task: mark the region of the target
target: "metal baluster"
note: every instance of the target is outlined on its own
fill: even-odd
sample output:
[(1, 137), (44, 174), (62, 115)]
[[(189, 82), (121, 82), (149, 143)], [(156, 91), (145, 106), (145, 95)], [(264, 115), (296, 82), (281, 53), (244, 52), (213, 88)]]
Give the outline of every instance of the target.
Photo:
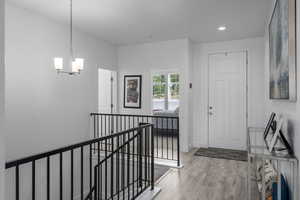
[[(100, 185), (102, 186), (102, 184), (100, 183), (102, 180), (100, 176), (100, 173), (101, 175), (102, 174), (102, 170), (101, 173), (100, 172), (101, 171), (99, 171), (98, 176), (98, 196), (101, 200), (102, 196), (99, 196), (100, 194), (103, 195), (101, 194)], [(98, 141), (98, 149), (97, 162), (97, 166), (100, 162), (100, 141)], [(100, 170), (100, 165), (98, 169), (98, 170)]]
[[(135, 177), (134, 179), (135, 171), (135, 162), (134, 164), (135, 158), (135, 144), (134, 140), (135, 141), (133, 137), (132, 144), (133, 145), (132, 148), (133, 153), (132, 156), (132, 185), (133, 197), (135, 197), (135, 193), (134, 189), (135, 183), (134, 185), (135, 181)], [(134, 136), (134, 132), (133, 130), (133, 134)]]
[(113, 155), (114, 149), (114, 138), (111, 138), (111, 147), (112, 145), (111, 153), (112, 151), (111, 156), (111, 178), (110, 176), (111, 182), (111, 197), (113, 200), (114, 192), (114, 161), (113, 163), (114, 159), (114, 155), (113, 157), (114, 153)]
[[(96, 137), (99, 138), (99, 135), (97, 135), (96, 120), (98, 116), (99, 115), (93, 115), (93, 119), (94, 133), (94, 140)], [(95, 149), (95, 146), (94, 147)]]
[[(98, 200), (98, 189), (97, 176), (98, 176), (97, 169), (99, 168), (95, 167), (94, 170), (94, 200)], [(89, 192), (91, 192), (90, 195), (91, 193), (90, 199), (92, 199), (92, 191)]]
[(249, 154), (248, 158), (247, 163), (248, 161), (247, 166), (247, 200), (251, 200), (251, 157)]
[(153, 125), (151, 125), (151, 188), (153, 191), (154, 187), (154, 138)]
[[(105, 124), (104, 128), (105, 126), (104, 131), (106, 137), (107, 134), (107, 119), (106, 121), (107, 116), (105, 114), (104, 116), (104, 124)], [(106, 147), (105, 146), (105, 148), (106, 148)]]
[(47, 200), (50, 200), (50, 157), (47, 157)]
[(119, 127), (119, 116), (116, 116), (116, 128), (117, 132), (120, 132)]
[[(130, 150), (129, 141), (127, 144), (127, 188), (128, 192), (127, 190), (128, 196), (128, 200), (130, 200)], [(128, 138), (129, 140), (129, 136), (128, 134)]]
[(59, 166), (60, 172), (60, 200), (64, 199), (63, 198), (63, 155), (61, 152), (59, 157), (60, 159), (60, 168)]
[(144, 151), (143, 149), (144, 155), (144, 177), (145, 181), (149, 180), (147, 178), (147, 170), (148, 164), (147, 160), (148, 162), (147, 157), (147, 138), (148, 140), (147, 135), (146, 129), (142, 131), (142, 134), (144, 134), (144, 142), (143, 140), (144, 144)]
[(158, 118), (152, 118), (155, 119), (155, 125), (156, 139), (157, 140), (156, 143), (156, 155), (158, 159), (158, 146), (159, 140), (158, 125)]
[(138, 142), (139, 142), (138, 137), (138, 133), (135, 138), (135, 142), (134, 146), (136, 146), (136, 149), (134, 153), (136, 159), (135, 163), (136, 167), (136, 175), (135, 173), (136, 180), (135, 178), (136, 186), (136, 191), (138, 195), (139, 191), (139, 156), (138, 151), (139, 147)]
[(112, 132), (110, 131), (112, 130), (111, 127), (111, 117), (112, 116), (108, 115), (108, 133), (110, 136)]
[(172, 131), (171, 135), (172, 147), (172, 160), (174, 160), (174, 119), (170, 120), (172, 121), (172, 127), (171, 125)]
[(161, 142), (162, 146), (161, 145), (162, 149), (162, 153), (161, 157), (163, 160), (164, 156), (164, 151), (163, 153), (164, 149), (163, 151), (164, 138), (164, 134), (163, 130), (164, 126), (164, 122), (163, 118), (160, 118), (162, 123), (161, 126), (162, 126), (161, 130), (162, 144)]
[(133, 115), (132, 119), (133, 117), (133, 129), (135, 126), (135, 117)]
[(116, 165), (117, 163), (116, 174), (116, 181), (117, 199), (119, 200), (120, 198), (120, 185), (119, 181), (120, 165), (119, 167), (120, 159), (120, 148), (119, 150), (120, 144), (120, 136), (117, 136), (117, 149), (118, 147), (117, 154), (117, 158)]
[[(90, 144), (89, 151), (89, 169), (90, 167), (89, 172), (89, 176), (90, 184), (89, 182), (90, 186), (90, 192), (92, 192), (92, 144)], [(95, 177), (95, 174), (94, 175)]]
[(146, 153), (146, 167), (147, 165), (146, 171), (147, 177), (146, 175), (146, 180), (149, 185), (151, 183), (149, 182), (150, 176), (150, 171), (151, 167), (149, 166), (150, 164), (150, 158), (149, 153), (150, 155), (150, 148), (149, 150), (150, 146), (149, 141), (150, 138), (149, 135), (150, 137), (149, 133), (150, 135), (149, 131), (149, 127), (146, 127), (145, 129), (146, 145), (145, 144), (146, 150), (145, 149)]
[[(104, 128), (103, 123), (103, 116), (101, 114), (100, 118), (101, 124), (101, 138), (103, 135), (103, 126)], [(102, 148), (102, 147), (101, 146), (101, 148)]]
[(139, 141), (139, 154), (138, 152), (139, 156), (139, 187), (142, 188), (142, 176), (143, 172), (142, 169), (143, 171), (142, 166), (142, 158), (143, 160), (142, 153), (143, 141), (143, 137), (142, 130), (139, 130), (138, 136), (140, 137), (138, 137)]
[(94, 138), (96, 138), (96, 115), (93, 115), (93, 119), (94, 133)]
[(179, 124), (180, 122), (178, 117), (177, 120), (177, 136), (178, 134), (177, 139), (177, 160), (178, 158), (177, 162), (177, 166), (180, 167), (180, 129)]
[(102, 176), (103, 178), (102, 173), (103, 169), (102, 168), (102, 163), (100, 166), (100, 175), (99, 182), (100, 192), (99, 196), (101, 200), (103, 196), (102, 191), (103, 188), (102, 183)]
[(81, 146), (81, 200), (83, 200), (84, 196), (83, 197), (84, 192), (84, 188), (83, 186), (84, 180), (84, 178), (83, 169), (84, 171), (83, 166), (84, 168), (83, 161), (84, 158), (83, 153), (83, 146)]
[(99, 138), (100, 137), (99, 132), (99, 115), (95, 115), (97, 116), (97, 122), (96, 120), (97, 126), (96, 125), (97, 128), (97, 137)]
[(127, 130), (128, 122), (128, 117), (126, 116), (124, 116), (125, 120), (124, 127), (125, 125), (125, 129), (123, 130)]
[(71, 153), (71, 200), (73, 200), (74, 196), (74, 151), (72, 148)]
[[(108, 191), (107, 184), (107, 177), (108, 179), (107, 174), (107, 161), (105, 161), (105, 200), (107, 199), (107, 191), (108, 193), (107, 189)], [(107, 158), (107, 139), (105, 139), (105, 158)]]
[[(104, 129), (103, 122), (103, 117), (101, 114), (101, 138), (103, 135), (103, 127)], [(101, 140), (101, 150), (103, 150), (103, 143)]]
[(169, 118), (166, 118), (167, 121), (166, 126), (167, 124), (166, 130), (167, 134), (166, 132), (167, 142), (167, 159), (169, 159), (169, 139), (168, 141), (169, 137)]
[(121, 176), (122, 182), (123, 198), (123, 200), (125, 199), (125, 145), (124, 147), (125, 143), (125, 135), (122, 136), (123, 140), (122, 155), (122, 178)]
[(17, 165), (15, 169), (16, 170), (15, 174), (16, 172), (15, 177), (16, 181), (15, 179), (16, 182), (16, 192), (15, 190), (16, 196), (16, 200), (19, 200), (19, 165)]
[(35, 167), (36, 169), (35, 161), (32, 161), (32, 200), (35, 200), (35, 184), (36, 186), (35, 181)]
[(111, 134), (114, 133), (115, 129), (115, 118), (114, 120), (115, 116), (113, 115), (111, 115)]
[(121, 127), (121, 131), (125, 130), (123, 128), (124, 122), (123, 121), (124, 117), (122, 115), (120, 118), (121, 122), (120, 127)]

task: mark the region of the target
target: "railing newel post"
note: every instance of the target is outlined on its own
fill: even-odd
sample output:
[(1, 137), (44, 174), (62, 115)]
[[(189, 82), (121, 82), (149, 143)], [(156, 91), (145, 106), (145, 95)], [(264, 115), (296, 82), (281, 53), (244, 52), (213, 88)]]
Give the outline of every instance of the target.
[(177, 166), (180, 167), (180, 133), (179, 128), (180, 130), (179, 122), (180, 124), (179, 118), (178, 116), (177, 121), (177, 128), (178, 134), (177, 132), (178, 137), (177, 146)]

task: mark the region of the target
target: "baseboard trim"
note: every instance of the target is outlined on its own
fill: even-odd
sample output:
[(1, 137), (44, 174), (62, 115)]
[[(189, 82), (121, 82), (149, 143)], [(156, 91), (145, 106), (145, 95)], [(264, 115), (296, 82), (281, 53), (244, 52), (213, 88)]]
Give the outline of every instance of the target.
[(182, 165), (181, 163), (179, 167), (177, 164), (177, 161), (166, 160), (160, 159), (155, 159), (154, 163), (158, 165), (168, 166), (168, 167), (180, 169), (184, 167), (183, 163)]
[(156, 187), (155, 186), (153, 190), (151, 190), (151, 188), (146, 189), (140, 196), (135, 199), (137, 200), (151, 200), (153, 199), (160, 193), (161, 189), (162, 188)]

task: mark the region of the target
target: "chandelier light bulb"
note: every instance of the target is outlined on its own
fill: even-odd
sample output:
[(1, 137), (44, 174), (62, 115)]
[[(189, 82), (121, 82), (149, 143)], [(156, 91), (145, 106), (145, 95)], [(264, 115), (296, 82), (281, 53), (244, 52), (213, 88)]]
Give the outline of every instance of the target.
[(63, 70), (63, 58), (59, 57), (55, 57), (57, 58), (54, 58), (54, 66), (56, 70)]

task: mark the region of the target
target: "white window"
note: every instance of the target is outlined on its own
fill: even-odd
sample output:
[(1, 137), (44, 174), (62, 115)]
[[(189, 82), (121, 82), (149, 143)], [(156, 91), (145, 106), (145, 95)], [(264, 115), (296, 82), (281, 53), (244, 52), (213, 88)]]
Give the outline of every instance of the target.
[(152, 86), (153, 84), (152, 92), (153, 90), (152, 98), (153, 112), (156, 111), (175, 111), (179, 106), (179, 73), (175, 72), (162, 72), (160, 73), (156, 73), (152, 75)]

